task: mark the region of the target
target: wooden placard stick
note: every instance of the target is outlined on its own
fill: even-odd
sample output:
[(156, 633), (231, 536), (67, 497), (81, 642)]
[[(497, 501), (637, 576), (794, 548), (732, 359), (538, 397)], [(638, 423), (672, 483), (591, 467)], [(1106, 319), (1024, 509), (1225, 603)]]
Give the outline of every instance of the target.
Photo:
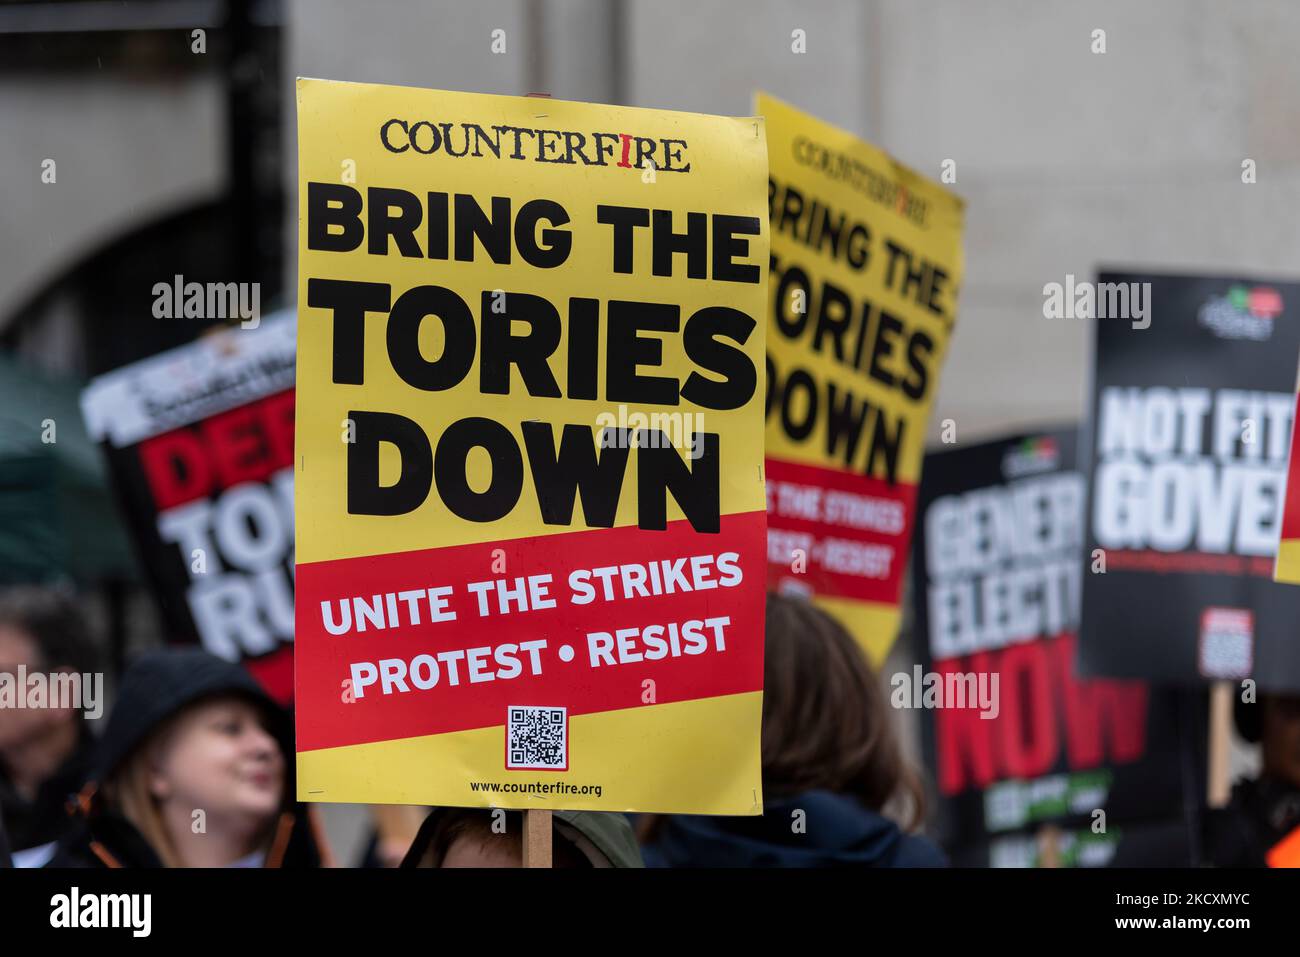
[(552, 811), (548, 809), (524, 809), (523, 814), (523, 868), (552, 868), (552, 838), (553, 832)]
[[(551, 810), (524, 809), (523, 814), (523, 868), (549, 868), (553, 867), (552, 846), (553, 827)], [(539, 98), (550, 98), (551, 94), (546, 92), (529, 92), (525, 96)]]
[(1210, 711), (1208, 735), (1207, 802), (1209, 808), (1221, 808), (1229, 803), (1231, 787), (1229, 762), (1233, 705), (1234, 683), (1229, 681), (1217, 681), (1210, 688)]

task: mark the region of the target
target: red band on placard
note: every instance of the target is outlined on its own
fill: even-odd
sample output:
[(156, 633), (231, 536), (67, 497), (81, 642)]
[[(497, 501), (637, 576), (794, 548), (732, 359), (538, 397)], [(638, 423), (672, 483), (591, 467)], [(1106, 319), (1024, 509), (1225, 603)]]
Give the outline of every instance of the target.
[(243, 659), (242, 664), (274, 700), (284, 706), (291, 706), (293, 701), (294, 659), (292, 645), (285, 645), (270, 653), (260, 657)]
[[(644, 680), (655, 681), (655, 704), (755, 691), (762, 687), (765, 513), (723, 514), (719, 535), (702, 537), (685, 521), (672, 522), (663, 532), (629, 526), (297, 565), (296, 699), (299, 716), (297, 746), (302, 751), (503, 725), (508, 705), (567, 707), (570, 716), (646, 705)], [(588, 605), (571, 603), (570, 575), (576, 570), (648, 565), (664, 561), (677, 568), (670, 594), (649, 575), (643, 580), (648, 596), (623, 597), (627, 581), (643, 581), (638, 573), (619, 571), (610, 577), (614, 600), (607, 600), (600, 576), (589, 577), (596, 596)], [(726, 618), (720, 650), (715, 627), (696, 627), (707, 639), (706, 649), (696, 654), (623, 661), (652, 649), (640, 632), (648, 626)], [(491, 614), (482, 617), (470, 583), (506, 580), (511, 588), (543, 573), (553, 576), (545, 588), (555, 607), (500, 613), (497, 591), (485, 592)], [(380, 681), (347, 693), (355, 662), (406, 669), (405, 692), (394, 681), (385, 695)], [(448, 662), (441, 662), (436, 685), (417, 688), (410, 673), (415, 658), (466, 650), (455, 662), (458, 684), (450, 684)], [(614, 662), (592, 667), (588, 633), (616, 634), (619, 629), (638, 629), (615, 644)], [(429, 622), (433, 605), (427, 590), (453, 586), (444, 611), (455, 611), (456, 620)], [(322, 601), (328, 603), (333, 628), (343, 625), (343, 601), (352, 602), (352, 627), (338, 636), (327, 631)], [(514, 646), (521, 673), (513, 677), (496, 676), (512, 668), (495, 657), (500, 646)], [(357, 631), (356, 597), (383, 619), (382, 629), (368, 616), (365, 631)], [(545, 640), (537, 653), (540, 673), (532, 674), (531, 654), (518, 648), (522, 642)], [(489, 649), (471, 670), (468, 651)], [(427, 684), (431, 675), (426, 658), (418, 675)], [(421, 623), (411, 624), (411, 603), (417, 607)], [(737, 553), (720, 568), (716, 556)], [(682, 590), (682, 577), (698, 588)]]
[(915, 516), (916, 485), (894, 484), (854, 472), (767, 458), (765, 464), (767, 484), (769, 541), (768, 546), (769, 579), (775, 586), (798, 585), (818, 595), (897, 605)]
[[(1285, 500), (1282, 522), (1281, 539), (1300, 539), (1300, 428), (1293, 427), (1288, 469), (1286, 475)], [(1300, 416), (1300, 396), (1297, 396), (1296, 414)], [(1295, 418), (1293, 422), (1300, 422), (1300, 418)]]
[(242, 482), (267, 480), (274, 472), (292, 465), (294, 444), (294, 389), (289, 389), (216, 415), (193, 425), (180, 428), (145, 440), (139, 446), (140, 462), (158, 512), (207, 497), (212, 493)]

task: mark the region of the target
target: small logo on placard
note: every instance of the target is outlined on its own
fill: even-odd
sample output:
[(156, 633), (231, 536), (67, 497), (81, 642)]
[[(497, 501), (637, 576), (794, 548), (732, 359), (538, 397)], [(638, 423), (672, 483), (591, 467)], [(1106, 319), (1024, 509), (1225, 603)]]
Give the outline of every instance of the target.
[(1003, 473), (1006, 478), (1016, 478), (1055, 469), (1059, 462), (1059, 451), (1055, 439), (1049, 436), (1030, 438), (1007, 450), (1003, 457), (1002, 466)]
[(1274, 321), (1283, 312), (1283, 301), (1280, 293), (1271, 287), (1261, 286), (1249, 287), (1237, 283), (1231, 287), (1224, 296), (1211, 298), (1202, 305), (1198, 313), (1199, 323), (1221, 338), (1237, 339), (1266, 340), (1272, 335)]
[(1199, 646), (1199, 671), (1206, 677), (1220, 679), (1240, 678), (1248, 675), (1252, 669), (1254, 629), (1253, 612), (1247, 609), (1208, 607), (1202, 613)]

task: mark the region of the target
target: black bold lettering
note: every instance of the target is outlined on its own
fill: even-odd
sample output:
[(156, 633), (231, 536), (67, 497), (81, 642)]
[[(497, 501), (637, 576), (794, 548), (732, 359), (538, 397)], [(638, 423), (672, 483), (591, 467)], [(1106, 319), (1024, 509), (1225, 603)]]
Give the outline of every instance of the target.
[(638, 484), (638, 526), (643, 529), (664, 530), (667, 524), (667, 500), (670, 493), (695, 531), (702, 533), (717, 533), (720, 529), (720, 471), (719, 436), (715, 433), (695, 433), (701, 441), (701, 455), (690, 468), (661, 430), (638, 430), (637, 468)]
[(572, 245), (572, 235), (567, 231), (551, 228), (541, 230), (541, 244), (537, 243), (536, 228), (538, 221), (544, 218), (554, 226), (562, 226), (569, 222), (569, 215), (558, 202), (539, 199), (526, 202), (518, 212), (514, 228), (516, 245), (523, 259), (531, 265), (540, 268), (553, 268), (567, 261)]
[[(790, 339), (797, 339), (802, 335), (808, 323), (811, 297), (811, 283), (807, 274), (800, 267), (790, 266), (785, 269), (775, 287), (775, 307), (774, 311), (779, 331)], [(792, 293), (797, 289), (803, 292), (802, 310), (795, 310)]]
[(881, 461), (883, 465), (883, 477), (892, 485), (896, 483), (897, 477), (898, 455), (902, 442), (905, 420), (898, 419), (893, 435), (889, 434), (883, 411), (877, 408), (865, 473), (870, 476), (877, 476), (877, 462)]
[[(417, 286), (402, 294), (393, 305), (386, 332), (388, 355), (394, 370), (410, 386), (428, 391), (442, 391), (450, 388), (462, 381), (472, 366), (476, 345), (476, 331), (473, 316), (467, 304), (453, 291), (440, 286)], [(431, 361), (424, 357), (419, 348), (419, 333), (424, 320), (431, 316), (437, 317), (442, 324), (444, 332), (444, 346), (438, 359)]]
[[(434, 456), (433, 473), (440, 497), (449, 510), (464, 520), (485, 523), (500, 520), (513, 509), (521, 494), (523, 481), (523, 463), (521, 454), (513, 436), (505, 426), (495, 420), (479, 417), (470, 417), (452, 423), (439, 440)], [(488, 488), (482, 492), (475, 491), (469, 484), (466, 467), (469, 452), (478, 446), (487, 450), (491, 463), (491, 480)]]
[(617, 273), (629, 274), (633, 272), (634, 256), (634, 229), (649, 225), (649, 211), (645, 208), (597, 205), (597, 223), (613, 225), (613, 270)]
[(363, 385), (364, 369), (364, 322), (366, 312), (388, 312), (391, 301), (391, 288), (388, 284), (317, 278), (308, 278), (307, 303), (309, 308), (330, 309), (333, 313), (332, 360), (332, 381), (337, 384)]
[(652, 275), (668, 277), (673, 275), (673, 254), (685, 253), (687, 257), (687, 277), (694, 279), (707, 279), (707, 214), (700, 212), (687, 212), (687, 231), (681, 235), (672, 231), (672, 210), (655, 209), (653, 213), (652, 226)]
[(713, 306), (699, 310), (690, 317), (684, 327), (683, 344), (686, 355), (695, 364), (724, 377), (723, 381), (711, 380), (693, 370), (681, 387), (681, 397), (687, 401), (708, 408), (723, 410), (739, 408), (751, 399), (756, 388), (756, 368), (744, 351), (714, 337), (724, 336), (742, 347), (757, 326), (755, 320), (739, 310), (723, 306)]
[[(789, 437), (796, 441), (803, 441), (811, 434), (816, 421), (818, 409), (818, 394), (814, 380), (806, 370), (796, 368), (785, 381), (781, 396), (781, 420), (783, 429)], [(807, 396), (802, 421), (796, 421), (792, 407), (796, 390), (802, 390)]]
[(782, 203), (782, 209), (778, 231), (788, 231), (793, 236), (797, 236), (798, 222), (803, 213), (803, 199), (801, 194), (792, 187), (787, 186), (785, 192)]
[(567, 343), (568, 365), (568, 398), (595, 400), (597, 396), (598, 382), (599, 316), (599, 301), (591, 298), (570, 297), (569, 301)]
[(429, 259), (447, 260), (449, 252), (448, 225), (448, 211), (449, 205), (448, 194), (444, 192), (429, 192), (427, 196), (427, 254)]
[(758, 284), (760, 280), (759, 266), (734, 262), (734, 258), (748, 256), (749, 241), (740, 237), (747, 235), (760, 235), (761, 225), (759, 218), (742, 216), (714, 214), (713, 221), (712, 273), (715, 280)]
[(662, 365), (662, 339), (638, 337), (639, 331), (677, 332), (680, 324), (680, 307), (675, 304), (651, 303), (636, 301), (611, 300), (608, 305), (608, 337), (606, 395), (608, 401), (668, 405), (679, 405), (677, 378), (639, 375), (636, 370), (639, 365)]
[[(363, 205), (360, 192), (351, 186), (344, 184), (309, 182), (307, 204), (307, 244), (309, 249), (336, 252), (349, 252), (358, 248), (363, 238), (364, 230), (360, 217)], [(339, 227), (339, 232), (331, 232), (331, 227)]]
[(824, 281), (821, 291), (821, 298), (813, 341), (813, 350), (821, 352), (823, 348), (823, 339), (828, 333), (833, 341), (834, 353), (837, 361), (844, 362), (843, 340), (851, 320), (852, 303), (848, 294), (843, 290), (829, 281)]
[[(414, 233), (423, 220), (423, 212), (418, 198), (408, 191), (394, 188), (370, 187), (367, 192), (368, 236), (367, 252), (371, 255), (388, 255), (388, 236), (393, 237), (402, 256), (409, 258), (424, 258)], [(390, 213), (393, 206), (400, 210), (395, 217)]]
[(479, 205), (474, 196), (466, 194), (456, 194), (454, 200), (454, 257), (457, 262), (472, 262), (474, 258), (474, 241), (476, 237), (495, 264), (509, 264), (511, 260), (510, 213), (511, 203), (508, 197), (492, 196), (490, 219)]
[(866, 400), (859, 402), (853, 393), (846, 390), (843, 394), (843, 403), (837, 404), (839, 391), (834, 383), (827, 383), (827, 417), (826, 454), (832, 457), (836, 456), (842, 439), (845, 445), (842, 457), (846, 465), (852, 465), (872, 405)]
[(925, 331), (918, 330), (913, 333), (908, 345), (908, 359), (909, 365), (916, 377), (910, 376), (902, 383), (902, 392), (913, 400), (919, 400), (924, 396), (928, 383), (928, 367), (924, 359), (933, 354), (934, 342)]
[[(559, 398), (563, 395), (547, 361), (558, 347), (562, 332), (559, 314), (553, 305), (543, 297), (520, 293), (504, 293), (504, 310), (498, 311), (492, 308), (497, 293), (485, 290), (482, 294), (482, 345), (480, 361), (480, 391), (491, 394), (508, 394), (510, 390), (510, 365), (517, 366), (526, 389), (531, 396)], [(513, 336), (512, 319), (528, 323), (529, 331), (525, 336)]]
[(586, 527), (613, 528), (629, 453), (629, 444), (621, 434), (616, 444), (602, 443), (606, 446), (598, 454), (589, 425), (564, 424), (558, 454), (555, 445), (552, 424), (539, 422), (523, 422), (522, 427), (526, 448), (543, 521), (549, 525), (571, 525), (576, 497), (580, 495)]
[(873, 378), (888, 386), (893, 386), (895, 382), (893, 374), (880, 366), (881, 359), (890, 357), (893, 353), (894, 337), (903, 327), (902, 322), (895, 316), (881, 309), (879, 315), (868, 374)]
[(849, 232), (846, 260), (853, 270), (861, 271), (867, 263), (869, 256), (870, 230), (864, 224), (856, 223)]
[[(418, 508), (427, 498), (432, 479), (432, 454), (427, 436), (415, 421), (395, 413), (359, 411), (349, 411), (348, 416), (354, 424), (354, 441), (348, 443), (346, 483), (347, 510), (349, 514), (390, 516), (406, 514)], [(380, 442), (395, 445), (400, 453), (401, 468), (397, 482), (389, 486), (380, 485)]]

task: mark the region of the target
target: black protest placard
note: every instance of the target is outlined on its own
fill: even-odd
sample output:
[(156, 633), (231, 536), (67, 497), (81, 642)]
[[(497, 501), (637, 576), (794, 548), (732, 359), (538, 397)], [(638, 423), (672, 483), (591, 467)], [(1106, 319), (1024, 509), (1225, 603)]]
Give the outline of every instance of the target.
[[(922, 684), (936, 693), (922, 701), (925, 755), (936, 785), (940, 837), (955, 863), (976, 866), (1104, 866), (1125, 863), (1188, 865), (1195, 854), (1189, 826), (1196, 813), (1204, 713), (1197, 701), (1135, 681), (1079, 678), (1074, 667), (1082, 574), (1085, 477), (1076, 467), (1076, 430), (1060, 429), (931, 454), (925, 459), (919, 501), (916, 547), (912, 564), (918, 665), (913, 676), (893, 676), (895, 706), (911, 706), (898, 689)], [(975, 701), (962, 700), (962, 688), (992, 690)]]
[(228, 330), (107, 373), (91, 382), (81, 399), (89, 434), (102, 444), (126, 519), (161, 608), (166, 635), (173, 642), (198, 643), (221, 658), (242, 662), (274, 698), (286, 704), (293, 697), (294, 577), (293, 477), (296, 322), (292, 315), (276, 315), (253, 327)]
[(1280, 531), (1287, 459), (1295, 405), (1296, 358), (1300, 347), (1300, 284), (1242, 279), (1102, 273), (1096, 286), (1099, 305), (1117, 290), (1147, 302), (1147, 317), (1138, 323), (1122, 317), (1097, 318), (1092, 426), (1085, 442), (1089, 488), (1087, 535), (1088, 571), (1084, 578), (1079, 664), (1083, 673), (1196, 685), (1208, 680), (1254, 677), (1262, 688), (1300, 690), (1300, 589), (1271, 580)]

